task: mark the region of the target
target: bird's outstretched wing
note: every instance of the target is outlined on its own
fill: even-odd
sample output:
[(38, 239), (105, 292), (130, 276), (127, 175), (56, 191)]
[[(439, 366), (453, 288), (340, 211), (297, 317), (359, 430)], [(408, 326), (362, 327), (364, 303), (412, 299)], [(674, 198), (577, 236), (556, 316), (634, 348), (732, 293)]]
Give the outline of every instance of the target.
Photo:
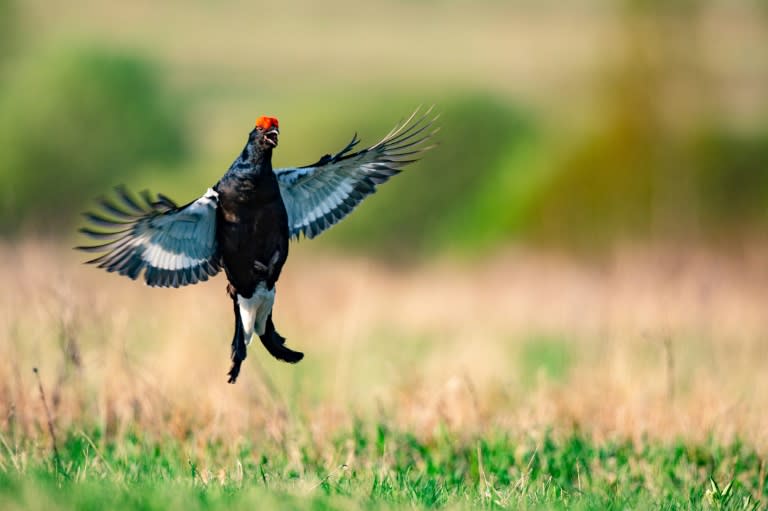
[(199, 199), (180, 207), (160, 193), (154, 200), (147, 191), (141, 192), (140, 199), (132, 196), (125, 188), (119, 186), (116, 190), (117, 201), (101, 198), (99, 212), (84, 212), (88, 225), (79, 231), (93, 239), (106, 242), (95, 245), (76, 247), (82, 251), (102, 253), (99, 257), (88, 261), (109, 272), (116, 272), (136, 280), (144, 269), (144, 279), (149, 286), (166, 287), (179, 287), (206, 280), (220, 271), (220, 260), (216, 239), (216, 212), (218, 205), (218, 194), (211, 188)]
[(431, 128), (436, 118), (430, 118), (430, 109), (420, 116), (416, 110), (406, 121), (399, 124), (377, 144), (357, 152), (350, 152), (360, 142), (356, 135), (339, 153), (324, 156), (316, 163), (304, 167), (275, 169), (275, 172), (288, 215), (290, 237), (299, 238), (301, 234), (311, 239), (338, 222), (347, 215), (366, 197), (375, 192), (377, 186), (401, 171), (404, 166), (417, 160), (423, 152), (434, 146), (424, 144), (439, 130)]

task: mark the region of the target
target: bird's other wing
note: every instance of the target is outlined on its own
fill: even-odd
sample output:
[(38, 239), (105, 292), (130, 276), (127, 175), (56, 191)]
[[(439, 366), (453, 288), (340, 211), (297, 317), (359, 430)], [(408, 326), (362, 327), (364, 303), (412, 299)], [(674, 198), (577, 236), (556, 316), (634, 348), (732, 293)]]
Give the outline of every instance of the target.
[(400, 172), (404, 166), (418, 160), (421, 154), (435, 146), (426, 144), (438, 130), (432, 127), (437, 117), (430, 117), (431, 108), (419, 117), (417, 109), (407, 120), (399, 124), (377, 144), (356, 152), (351, 152), (359, 142), (357, 135), (339, 153), (324, 156), (316, 163), (304, 167), (276, 169), (275, 172), (288, 215), (290, 236), (298, 239), (302, 234), (308, 238), (313, 238), (345, 217), (366, 197), (375, 192), (377, 185), (384, 183), (392, 176)]
[(139, 198), (133, 197), (124, 187), (117, 187), (116, 200), (101, 199), (99, 211), (83, 213), (89, 224), (79, 231), (100, 243), (95, 245), (81, 246), (76, 249), (102, 254), (88, 262), (106, 270), (137, 279), (143, 270), (146, 283), (150, 286), (175, 288), (207, 280), (218, 273), (221, 267), (216, 238), (216, 212), (218, 205), (218, 194), (211, 188), (199, 199), (180, 207), (160, 193), (154, 200), (148, 192), (142, 192)]

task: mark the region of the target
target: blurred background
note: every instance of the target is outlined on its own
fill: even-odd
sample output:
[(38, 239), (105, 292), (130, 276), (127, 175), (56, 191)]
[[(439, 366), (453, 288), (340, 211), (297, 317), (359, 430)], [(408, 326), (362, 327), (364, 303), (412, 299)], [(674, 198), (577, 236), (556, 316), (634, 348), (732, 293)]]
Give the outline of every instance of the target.
[(3, 235), (18, 237), (31, 232), (67, 237), (87, 201), (118, 183), (161, 190), (179, 200), (191, 199), (216, 180), (241, 148), (255, 117), (263, 113), (280, 116), (284, 137), (276, 157), (277, 165), (305, 164), (341, 147), (356, 131), (370, 144), (419, 104), (435, 104), (443, 116), (440, 148), (370, 201), (322, 242), (372, 252), (382, 249), (415, 255), (446, 250), (481, 252), (519, 241), (583, 248), (601, 247), (625, 240), (731, 241), (761, 234), (768, 226), (768, 11), (765, 1), (649, 0), (546, 2), (395, 1), (377, 3), (373, 14), (364, 16), (352, 2), (294, 2), (275, 8), (246, 1), (221, 5), (207, 1), (116, 4), (82, 0), (59, 5), (33, 0), (2, 0), (2, 72), (0, 84), (0, 180)]
[[(363, 410), (389, 410), (428, 432), (440, 420), (463, 427), (577, 424), (603, 434), (734, 433), (768, 445), (765, 411), (768, 370), (768, 238), (768, 3), (762, 0), (384, 1), (364, 7), (350, 0), (281, 2), (174, 0), (163, 2), (0, 0), (0, 233), (2, 240), (3, 404), (17, 422), (35, 421), (30, 366), (40, 363), (44, 380), (59, 390), (58, 418), (75, 423), (97, 417), (106, 425), (142, 424), (167, 402), (175, 402), (183, 429), (197, 423), (246, 431), (267, 417), (235, 410), (243, 398), (265, 408), (264, 381), (275, 380), (293, 405), (324, 416), (332, 426)], [(355, 132), (370, 145), (419, 105), (433, 105), (441, 115), (440, 145), (318, 241), (298, 243), (284, 273), (276, 310), (278, 329), (308, 358), (297, 367), (278, 365), (256, 349), (235, 389), (225, 384), (231, 326), (223, 279), (180, 291), (155, 290), (79, 265), (83, 258), (71, 251), (81, 210), (116, 184), (164, 193), (180, 203), (192, 199), (216, 181), (239, 152), (258, 114), (279, 116), (282, 137), (275, 166), (306, 164), (343, 147)]]

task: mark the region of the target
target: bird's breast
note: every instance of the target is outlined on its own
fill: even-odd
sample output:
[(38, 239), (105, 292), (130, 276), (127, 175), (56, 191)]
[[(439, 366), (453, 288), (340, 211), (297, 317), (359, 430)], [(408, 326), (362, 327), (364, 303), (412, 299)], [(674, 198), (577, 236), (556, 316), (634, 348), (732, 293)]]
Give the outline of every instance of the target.
[(277, 196), (256, 198), (243, 202), (240, 195), (235, 198), (220, 197), (220, 204), (217, 236), (225, 270), (230, 281), (241, 295), (249, 297), (260, 283), (266, 282), (271, 290), (277, 280), (288, 253), (288, 239), (287, 216), (282, 200), (277, 193)]

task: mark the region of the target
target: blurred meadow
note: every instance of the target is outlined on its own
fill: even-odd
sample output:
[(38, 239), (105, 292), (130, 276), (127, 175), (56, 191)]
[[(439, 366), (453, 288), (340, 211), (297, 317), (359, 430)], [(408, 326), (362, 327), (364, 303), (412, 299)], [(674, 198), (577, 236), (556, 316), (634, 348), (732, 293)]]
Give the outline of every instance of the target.
[[(302, 509), (476, 508), (527, 509), (768, 509), (768, 3), (756, 0), (392, 1), (362, 4), (348, 0), (272, 3), (198, 0), (157, 2), (0, 0), (0, 374), (0, 509), (216, 509), (225, 506)], [(419, 105), (434, 105), (440, 116), (439, 145), (321, 238), (295, 244), (280, 281), (275, 313), (276, 327), (307, 357), (296, 367), (278, 363), (254, 344), (237, 385), (226, 384), (232, 324), (224, 277), (180, 290), (155, 289), (84, 266), (74, 250), (81, 211), (117, 184), (164, 193), (181, 204), (215, 183), (241, 149), (257, 115), (278, 116), (282, 133), (275, 166), (303, 165), (342, 148), (356, 131), (368, 146)]]

